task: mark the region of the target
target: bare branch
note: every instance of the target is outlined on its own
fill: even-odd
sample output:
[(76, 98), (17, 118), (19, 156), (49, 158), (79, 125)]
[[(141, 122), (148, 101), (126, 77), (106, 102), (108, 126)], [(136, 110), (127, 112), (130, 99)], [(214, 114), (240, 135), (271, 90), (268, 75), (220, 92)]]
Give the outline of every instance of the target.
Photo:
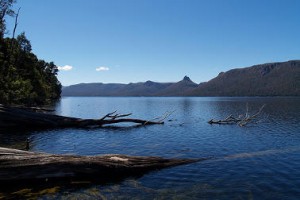
[(112, 115), (118, 111), (115, 111), (107, 114), (103, 117), (98, 120), (103, 120), (108, 117)]
[(40, 112), (39, 113), (40, 109), (30, 109), (19, 107), (14, 107), (4, 106), (0, 104), (0, 129), (3, 128), (23, 127), (30, 128), (58, 128), (75, 127), (83, 128), (98, 127), (100, 128), (106, 125), (128, 122), (129, 123), (133, 123), (143, 125), (164, 124), (163, 119), (170, 115), (169, 114), (160, 120), (148, 120), (129, 118), (123, 118), (131, 115), (131, 113), (125, 114), (117, 114), (115, 110), (115, 112), (109, 113), (100, 119), (85, 119), (70, 117), (55, 115), (47, 113)]
[(228, 116), (228, 117), (222, 120), (216, 120), (212, 119), (209, 121), (207, 122), (210, 124), (236, 124), (242, 127), (250, 123), (255, 123), (259, 120), (255, 119), (260, 115), (262, 111), (265, 106), (265, 104), (262, 106), (260, 108), (255, 114), (251, 115), (249, 113), (248, 103), (246, 106), (246, 111), (245, 115), (240, 115), (237, 117), (233, 117), (233, 115), (232, 114)]
[(161, 117), (157, 119), (161, 119), (157, 121), (162, 122), (172, 114), (176, 111), (174, 110), (170, 112), (167, 112)]
[(18, 20), (19, 12), (21, 8), (19, 8), (16, 14), (15, 19), (15, 25), (14, 26), (12, 39), (16, 38), (15, 37), (15, 32), (18, 24)]
[(119, 114), (114, 118), (119, 118), (126, 117), (132, 115), (132, 113), (127, 113), (129, 114)]

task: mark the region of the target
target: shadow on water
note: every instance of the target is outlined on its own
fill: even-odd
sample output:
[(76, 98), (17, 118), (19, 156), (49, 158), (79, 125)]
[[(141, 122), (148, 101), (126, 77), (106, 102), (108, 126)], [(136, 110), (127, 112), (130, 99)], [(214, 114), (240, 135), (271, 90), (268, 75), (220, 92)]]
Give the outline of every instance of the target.
[(7, 129), (3, 130), (4, 129), (0, 130), (0, 146), (3, 147), (18, 149), (22, 150), (26, 150), (27, 139), (28, 140), (30, 141), (30, 139), (34, 131), (30, 130), (18, 129)]
[(34, 199), (40, 198), (44, 196), (48, 196), (55, 195), (53, 196), (61, 195), (62, 190), (64, 194), (69, 193), (73, 193), (91, 188), (97, 186), (108, 186), (117, 184), (127, 179), (131, 179), (136, 180), (144, 175), (141, 173), (131, 176), (123, 176), (111, 177), (113, 176), (105, 177), (94, 177), (93, 180), (65, 180), (57, 179), (59, 180), (53, 179), (46, 179), (42, 182), (38, 181), (38, 182), (31, 181), (12, 183), (0, 184), (0, 199), (21, 199), (25, 198)]

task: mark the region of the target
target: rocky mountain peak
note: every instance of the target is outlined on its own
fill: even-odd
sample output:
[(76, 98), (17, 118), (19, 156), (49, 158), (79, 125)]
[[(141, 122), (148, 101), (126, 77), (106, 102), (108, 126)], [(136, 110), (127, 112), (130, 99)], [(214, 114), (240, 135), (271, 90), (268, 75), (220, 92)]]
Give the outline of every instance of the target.
[(183, 81), (188, 81), (192, 82), (190, 78), (188, 76), (184, 76)]
[(149, 80), (145, 82), (144, 85), (147, 86), (151, 86), (155, 84), (155, 83)]

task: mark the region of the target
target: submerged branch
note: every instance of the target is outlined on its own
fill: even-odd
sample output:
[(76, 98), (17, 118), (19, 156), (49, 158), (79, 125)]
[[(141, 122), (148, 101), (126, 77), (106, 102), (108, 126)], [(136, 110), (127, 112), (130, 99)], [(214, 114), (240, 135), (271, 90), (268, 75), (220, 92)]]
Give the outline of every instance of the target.
[(236, 124), (240, 126), (245, 126), (250, 123), (254, 123), (258, 121), (258, 117), (261, 113), (265, 105), (261, 106), (259, 110), (255, 113), (251, 115), (249, 113), (248, 105), (247, 103), (246, 109), (246, 113), (243, 115), (239, 115), (238, 117), (234, 117), (232, 114), (225, 118), (226, 119), (218, 120), (212, 119), (209, 121), (207, 122), (210, 124)]

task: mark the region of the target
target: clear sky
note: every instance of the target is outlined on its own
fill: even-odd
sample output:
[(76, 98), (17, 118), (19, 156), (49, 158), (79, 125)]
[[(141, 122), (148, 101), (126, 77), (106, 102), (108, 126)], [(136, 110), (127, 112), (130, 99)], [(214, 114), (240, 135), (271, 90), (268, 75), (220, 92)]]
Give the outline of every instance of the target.
[[(295, 0), (18, 0), (15, 8), (21, 7), (17, 32), (25, 31), (26, 35), (31, 42), (34, 52), (41, 59), (54, 62), (61, 69), (58, 78), (65, 85), (87, 82), (123, 83), (147, 81), (170, 82), (180, 81), (186, 74), (196, 83), (207, 81), (216, 76), (222, 71), (226, 71), (233, 68), (250, 66), (261, 63), (299, 59), (300, 55), (300, 0)], [(12, 33), (13, 21), (9, 20), (8, 27)]]

